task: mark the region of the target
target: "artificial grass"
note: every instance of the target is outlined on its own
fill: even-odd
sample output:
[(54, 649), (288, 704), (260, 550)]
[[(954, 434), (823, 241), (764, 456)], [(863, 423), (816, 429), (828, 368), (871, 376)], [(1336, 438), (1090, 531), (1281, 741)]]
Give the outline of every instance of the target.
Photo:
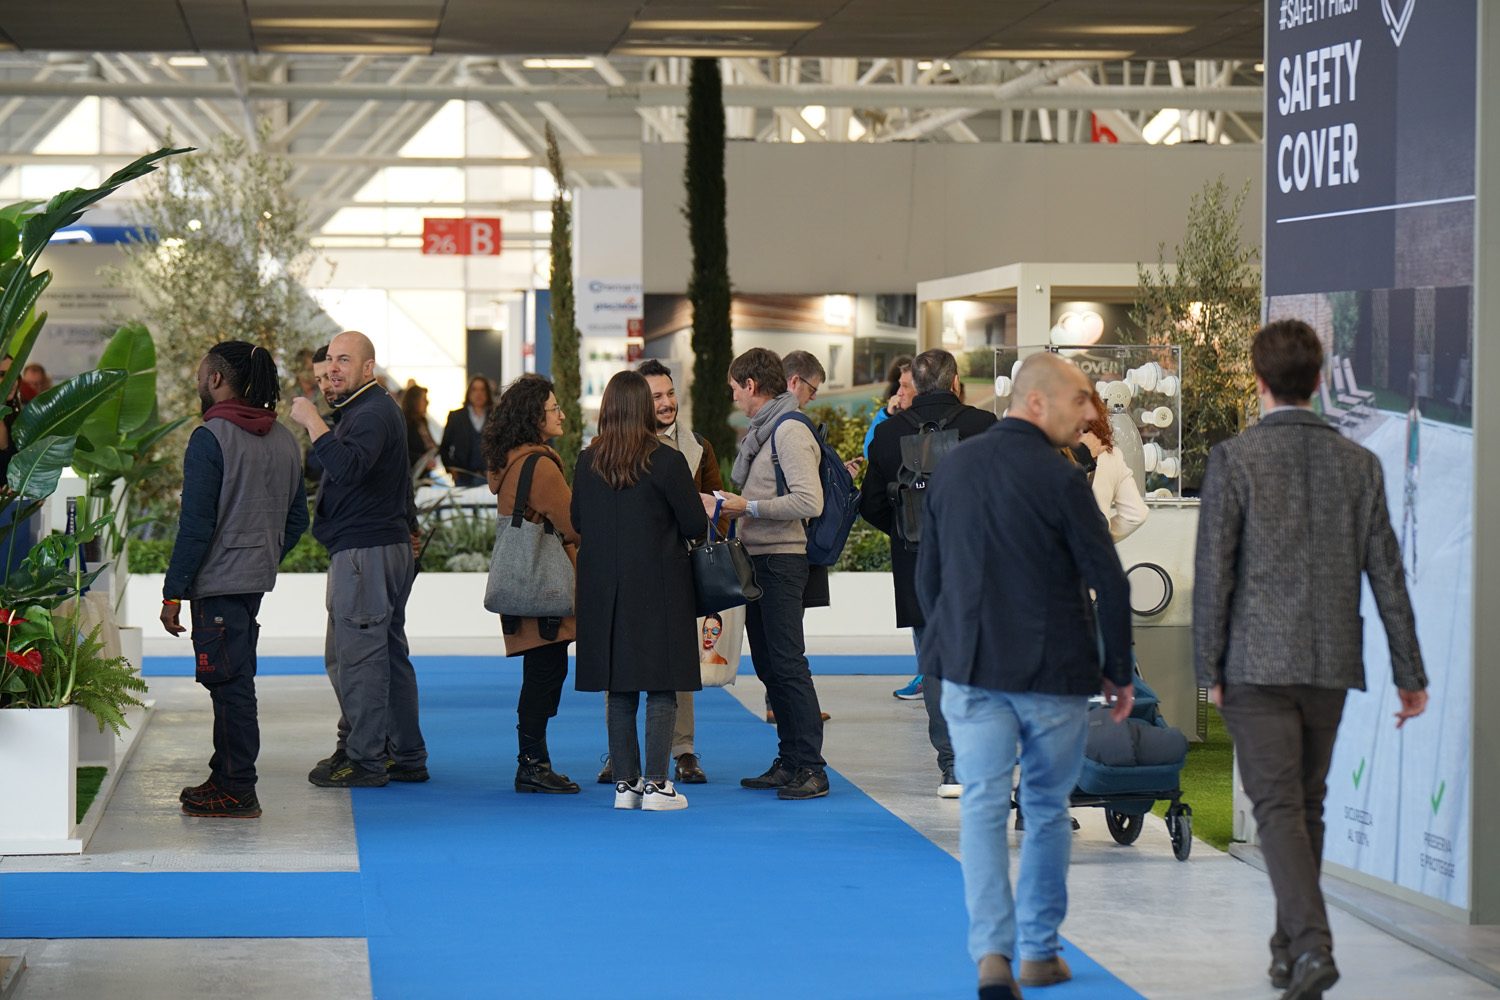
[[(1192, 808), (1192, 832), (1195, 837), (1221, 850), (1226, 850), (1232, 838), (1232, 791), (1233, 747), (1223, 721), (1216, 707), (1208, 706), (1207, 738), (1201, 743), (1191, 744), (1181, 778), (1183, 801)], [(1165, 815), (1168, 803), (1162, 801), (1153, 810), (1158, 815)]]
[(77, 801), (75, 822), (80, 824), (98, 793), (107, 772), (107, 768), (100, 766), (89, 766), (77, 768), (76, 797)]

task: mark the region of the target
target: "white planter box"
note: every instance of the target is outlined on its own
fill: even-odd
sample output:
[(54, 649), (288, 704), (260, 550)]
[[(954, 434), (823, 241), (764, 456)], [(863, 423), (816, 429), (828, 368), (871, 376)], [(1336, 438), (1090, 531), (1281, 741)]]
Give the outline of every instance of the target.
[(115, 766), (117, 739), (113, 731), (106, 727), (101, 733), (97, 719), (87, 711), (77, 708), (74, 715), (77, 734), (77, 758), (76, 763), (80, 766), (104, 766), (112, 771)]
[(85, 713), (73, 706), (57, 709), (0, 709), (0, 792), (0, 854), (80, 853), (83, 846), (76, 821), (76, 773), (78, 753), (78, 724), (75, 716)]
[(118, 630), (120, 641), (121, 655), (123, 655), (137, 674), (141, 672), (143, 661), (143, 628), (137, 625), (121, 626)]
[[(485, 573), (428, 573), (418, 574), (407, 607), (406, 635), (414, 642), (426, 639), (485, 639), (500, 642), (498, 617), (485, 611), (482, 603), (486, 580)], [(811, 610), (806, 615), (806, 635), (817, 636), (895, 637), (903, 634), (895, 626), (894, 600), (890, 573), (835, 573), (830, 575), (831, 607)], [(326, 628), (326, 574), (280, 574), (275, 590), (265, 596), (259, 617), (262, 639), (316, 639), (320, 650)], [(162, 575), (134, 574), (121, 615), (125, 624), (145, 627), (153, 637), (161, 635), (159, 621)]]

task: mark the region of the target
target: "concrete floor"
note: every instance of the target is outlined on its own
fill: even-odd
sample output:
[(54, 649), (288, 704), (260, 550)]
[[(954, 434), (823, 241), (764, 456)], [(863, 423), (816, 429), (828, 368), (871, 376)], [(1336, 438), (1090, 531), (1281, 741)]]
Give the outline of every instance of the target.
[[(344, 871), (358, 868), (348, 793), (312, 788), (303, 778), (310, 764), (331, 750), (332, 694), (322, 677), (272, 677), (259, 683), (265, 750), (260, 764), (266, 812), (256, 824), (194, 821), (163, 807), (188, 780), (197, 781), (210, 720), (207, 699), (190, 679), (158, 678), (152, 683), (158, 709), (86, 855), (51, 858), (0, 858), (0, 871), (141, 870)], [(1173, 859), (1164, 826), (1152, 816), (1136, 845), (1122, 848), (1109, 837), (1100, 810), (1078, 810), (1083, 829), (1075, 838), (1066, 936), (1144, 995), (1153, 998), (1274, 998), (1263, 975), (1273, 902), (1264, 874), (1199, 842), (1187, 864)], [(25, 951), (29, 967), (21, 979), (17, 1000), (108, 997), (126, 1000), (208, 996), (231, 998), (368, 998), (371, 994), (365, 942), (345, 939), (0, 941), (0, 955)], [(952, 855), (957, 853), (959, 805), (936, 797), (937, 774), (921, 702), (899, 702), (889, 693), (905, 679), (886, 677), (824, 677), (817, 682), (824, 708), (833, 715), (824, 740), (828, 761), (872, 797)], [(1420, 995), (1426, 1000), (1500, 996), (1495, 989), (1338, 910), (1331, 914), (1343, 978), (1333, 996), (1373, 1000)], [(758, 715), (764, 694), (754, 678), (742, 678), (731, 691)], [(698, 746), (712, 781), (734, 781), (740, 776), (714, 772), (712, 745)], [(767, 761), (774, 753), (773, 731), (765, 726)]]

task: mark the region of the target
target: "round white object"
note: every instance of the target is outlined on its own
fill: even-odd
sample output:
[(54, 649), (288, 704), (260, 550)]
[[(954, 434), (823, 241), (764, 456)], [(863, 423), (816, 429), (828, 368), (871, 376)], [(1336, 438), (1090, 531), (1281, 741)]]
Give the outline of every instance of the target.
[(1165, 375), (1157, 382), (1156, 391), (1168, 396), (1175, 396), (1178, 391), (1180, 383), (1179, 377), (1175, 375)]
[(1165, 428), (1170, 427), (1174, 419), (1173, 411), (1168, 407), (1162, 405), (1147, 413), (1147, 422), (1158, 428)]
[(1180, 472), (1180, 463), (1178, 457), (1171, 455), (1166, 455), (1158, 461), (1156, 471), (1162, 475), (1171, 478), (1176, 478)]
[(994, 384), (995, 393), (997, 398), (1007, 398), (1012, 394), (1013, 384), (1011, 378), (1003, 375), (995, 377)]

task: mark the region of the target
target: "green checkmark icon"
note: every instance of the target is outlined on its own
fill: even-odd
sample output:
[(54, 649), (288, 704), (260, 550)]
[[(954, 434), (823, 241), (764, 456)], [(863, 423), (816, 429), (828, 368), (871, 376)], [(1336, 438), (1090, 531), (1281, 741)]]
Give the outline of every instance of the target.
[(1354, 787), (1358, 790), (1366, 765), (1366, 760), (1362, 758), (1358, 768), (1354, 771), (1352, 775)]
[(1433, 813), (1437, 814), (1444, 796), (1446, 787), (1446, 781), (1442, 781), (1437, 790), (1430, 800)]

